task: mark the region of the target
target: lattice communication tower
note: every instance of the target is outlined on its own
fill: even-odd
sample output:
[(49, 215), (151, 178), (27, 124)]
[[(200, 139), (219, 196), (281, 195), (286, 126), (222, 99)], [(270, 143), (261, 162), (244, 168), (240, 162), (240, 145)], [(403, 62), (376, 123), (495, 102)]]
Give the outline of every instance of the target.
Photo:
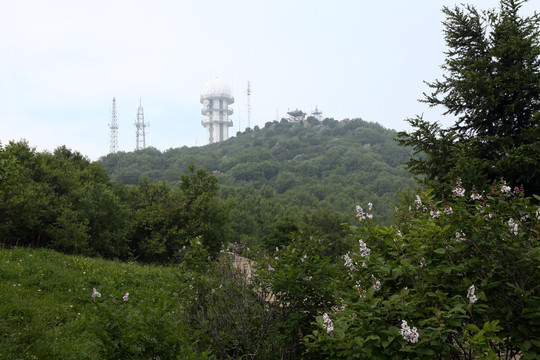
[(135, 124), (136, 130), (136, 146), (135, 150), (140, 150), (145, 148), (146, 147), (145, 140), (145, 128), (149, 126), (149, 124), (145, 123), (144, 118), (144, 111), (142, 106), (142, 102), (140, 99), (140, 105), (138, 108), (137, 116), (134, 126)]
[(118, 124), (116, 106), (116, 101), (114, 97), (112, 101), (111, 119), (111, 123), (109, 124), (110, 134), (110, 153), (114, 153), (118, 152), (118, 131), (119, 127)]
[(248, 81), (247, 84), (246, 92), (247, 96), (247, 110), (248, 124), (248, 128), (250, 128), (251, 112), (250, 97), (252, 90), (250, 85), (250, 81)]

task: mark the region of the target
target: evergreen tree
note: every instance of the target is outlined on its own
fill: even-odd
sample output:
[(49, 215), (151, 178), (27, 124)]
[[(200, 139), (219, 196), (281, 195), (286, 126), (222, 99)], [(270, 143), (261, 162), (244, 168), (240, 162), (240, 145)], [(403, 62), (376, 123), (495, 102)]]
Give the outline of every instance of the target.
[(475, 186), (486, 189), (493, 180), (503, 178), (512, 186), (524, 185), (526, 193), (540, 193), (540, 74), (539, 13), (529, 17), (521, 17), (518, 12), (526, 0), (500, 0), (500, 11), (479, 11), (472, 6), (456, 7), (452, 9), (446, 7), (442, 10), (447, 16), (444, 33), (447, 46), (446, 59), (442, 67), (445, 72), (442, 79), (427, 84), (433, 91), (421, 100), (431, 107), (441, 106), (445, 109), (444, 114), (456, 117), (456, 124), (445, 130), (437, 123), (429, 123), (421, 117), (407, 120), (416, 130), (410, 133), (400, 132), (397, 139), (401, 146), (413, 146), (416, 156), (405, 162), (409, 170), (439, 192), (460, 177), (466, 186)]

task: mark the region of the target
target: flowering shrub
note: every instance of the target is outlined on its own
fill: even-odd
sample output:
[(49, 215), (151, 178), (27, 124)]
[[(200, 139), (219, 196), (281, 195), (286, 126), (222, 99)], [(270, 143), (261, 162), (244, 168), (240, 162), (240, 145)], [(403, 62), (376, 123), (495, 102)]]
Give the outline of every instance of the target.
[[(372, 225), (368, 218), (364, 218), (355, 226), (349, 225), (350, 233), (359, 240), (359, 248), (347, 255), (340, 280), (343, 285), (343, 303), (333, 312), (328, 312), (326, 316), (333, 320), (333, 332), (329, 335), (326, 319), (321, 316), (315, 318), (320, 329), (305, 338), (309, 354), (323, 354), (330, 358), (425, 358), (438, 357), (446, 359), (511, 358), (519, 354), (522, 359), (536, 358), (540, 353), (540, 260), (538, 205), (532, 205), (533, 199), (524, 197), (522, 188), (514, 191), (504, 182), (494, 184), (490, 193), (478, 194), (475, 189), (467, 191), (459, 180), (449, 199), (435, 200), (428, 190), (418, 195), (408, 209), (397, 210), (396, 226), (389, 227)], [(364, 266), (350, 267), (355, 263), (363, 263)]]

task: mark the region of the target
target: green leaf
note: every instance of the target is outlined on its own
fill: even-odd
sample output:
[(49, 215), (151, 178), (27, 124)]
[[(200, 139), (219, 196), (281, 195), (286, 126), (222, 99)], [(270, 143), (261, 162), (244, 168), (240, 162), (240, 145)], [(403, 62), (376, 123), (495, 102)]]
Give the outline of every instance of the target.
[(381, 345), (384, 347), (382, 348), (387, 348), (393, 341), (396, 338), (394, 337), (390, 337), (386, 340), (382, 340)]
[(522, 360), (533, 359), (538, 359), (538, 353), (533, 351), (528, 351), (524, 353), (522, 358), (521, 358)]
[(399, 262), (404, 266), (409, 266), (411, 263), (411, 259), (407, 258), (403, 259)]

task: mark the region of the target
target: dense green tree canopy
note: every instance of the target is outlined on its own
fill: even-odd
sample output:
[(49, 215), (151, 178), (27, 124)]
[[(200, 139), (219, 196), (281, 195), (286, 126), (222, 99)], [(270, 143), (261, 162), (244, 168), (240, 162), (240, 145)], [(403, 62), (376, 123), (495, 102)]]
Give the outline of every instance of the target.
[(515, 0), (501, 0), (500, 11), (480, 11), (472, 6), (468, 6), (442, 9), (446, 16), (444, 33), (447, 46), (446, 59), (442, 67), (445, 72), (442, 79), (427, 84), (433, 90), (421, 100), (429, 105), (443, 107), (445, 115), (456, 117), (456, 123), (446, 130), (419, 117), (408, 120), (416, 130), (410, 133), (402, 132), (398, 134), (400, 144), (414, 147), (416, 154), (423, 154), (409, 160), (407, 164), (410, 171), (439, 190), (460, 176), (466, 186), (473, 185), (485, 189), (494, 181), (502, 177), (513, 186), (524, 185), (526, 193), (540, 193), (539, 161), (540, 157), (540, 18), (538, 14), (528, 17), (519, 16), (519, 11), (525, 1)]
[(408, 157), (407, 150), (399, 147), (394, 140), (397, 132), (359, 119), (337, 121), (329, 118), (321, 121), (311, 118), (303, 123), (291, 123), (285, 120), (266, 123), (264, 127), (247, 130), (224, 142), (200, 147), (170, 149), (162, 153), (152, 148), (135, 152), (110, 154), (100, 160), (113, 179), (125, 184), (137, 184), (138, 178), (145, 177), (155, 180), (176, 183), (190, 162), (194, 162), (216, 176), (220, 185), (220, 196), (233, 202), (234, 206), (230, 209), (231, 223), (236, 241), (255, 242), (270, 235), (281, 220), (287, 218), (302, 229), (310, 227), (308, 220), (311, 215), (325, 211), (345, 220), (350, 220), (355, 206), (360, 203), (372, 202), (378, 210), (376, 221), (390, 223), (393, 210), (393, 201), (398, 190), (412, 187), (413, 181), (401, 165)]
[(129, 259), (134, 258), (147, 261), (168, 262), (174, 260), (179, 250), (195, 237), (200, 238), (210, 253), (215, 256), (223, 242), (229, 241), (231, 232), (229, 226), (229, 205), (218, 197), (219, 188), (215, 176), (191, 164), (176, 186), (146, 180), (135, 186), (126, 186), (110, 181), (107, 172), (99, 163), (91, 162), (79, 153), (63, 147), (58, 148), (52, 153), (38, 153), (25, 142), (12, 142), (0, 149), (0, 244), (7, 246), (22, 246), (45, 247), (68, 253), (95, 255), (111, 258)]
[(34, 246), (44, 246), (70, 253), (78, 253), (98, 255), (109, 257), (127, 257), (129, 253), (128, 240), (130, 229), (129, 210), (127, 205), (119, 200), (117, 185), (109, 181), (107, 173), (100, 164), (92, 163), (78, 152), (74, 152), (64, 147), (59, 147), (52, 153), (38, 153), (25, 142), (10, 142), (0, 153), (7, 177), (0, 188), (0, 232), (2, 244), (7, 245)]

